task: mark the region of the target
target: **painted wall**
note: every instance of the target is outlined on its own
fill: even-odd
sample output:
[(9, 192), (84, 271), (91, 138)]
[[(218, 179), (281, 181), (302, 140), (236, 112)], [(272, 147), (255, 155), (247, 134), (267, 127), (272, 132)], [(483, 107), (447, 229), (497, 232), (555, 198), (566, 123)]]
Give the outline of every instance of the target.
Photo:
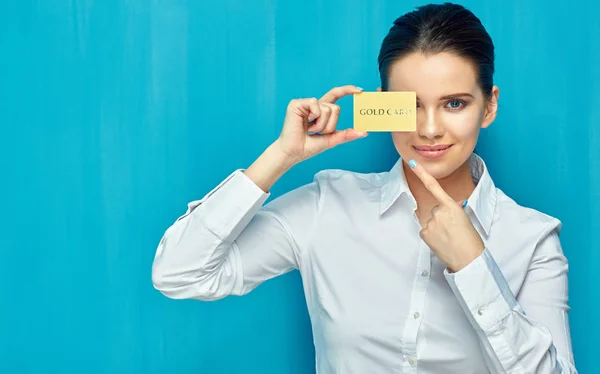
[[(247, 166), (278, 136), (288, 100), (296, 97), (319, 96), (335, 85), (356, 84), (373, 91), (378, 85), (376, 57), (381, 40), (395, 18), (420, 3), (413, 1), (306, 0), (301, 3), (280, 0), (246, 1), (139, 1), (8, 1), (0, 15), (0, 191), (3, 198), (0, 231), (0, 373), (314, 373), (312, 338), (299, 276), (295, 272), (266, 283), (247, 296), (210, 303), (168, 300), (152, 288), (150, 273), (155, 249), (164, 230), (185, 210), (187, 201), (200, 198), (234, 169)], [(600, 268), (600, 130), (600, 25), (597, 21), (598, 3), (583, 2), (581, 9), (566, 1), (464, 1), (481, 18), (497, 45), (497, 83), (501, 89), (500, 117), (482, 136), (479, 147), (498, 186), (522, 204), (536, 208), (563, 220), (563, 245), (570, 261), (571, 319), (575, 354), (580, 373), (592, 373), (599, 346), (595, 338), (600, 335), (600, 286), (596, 278)], [(387, 134), (376, 134), (326, 153), (295, 167), (273, 188), (274, 197), (309, 180), (321, 168), (345, 168), (361, 171), (386, 171), (397, 157)], [(341, 128), (351, 126), (351, 100), (345, 97), (342, 104)]]

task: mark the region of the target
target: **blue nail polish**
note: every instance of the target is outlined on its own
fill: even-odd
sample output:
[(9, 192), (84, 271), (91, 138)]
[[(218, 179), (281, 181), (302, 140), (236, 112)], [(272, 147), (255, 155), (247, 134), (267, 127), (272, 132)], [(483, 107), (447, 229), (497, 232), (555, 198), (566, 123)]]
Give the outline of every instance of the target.
[(417, 165), (416, 161), (415, 160), (411, 160), (410, 159), (409, 164), (411, 168), (415, 168)]
[(356, 89), (362, 91), (363, 91), (365, 90), (361, 87), (356, 86)]
[(463, 208), (467, 206), (468, 202), (468, 200), (465, 200), (462, 204), (462, 206)]

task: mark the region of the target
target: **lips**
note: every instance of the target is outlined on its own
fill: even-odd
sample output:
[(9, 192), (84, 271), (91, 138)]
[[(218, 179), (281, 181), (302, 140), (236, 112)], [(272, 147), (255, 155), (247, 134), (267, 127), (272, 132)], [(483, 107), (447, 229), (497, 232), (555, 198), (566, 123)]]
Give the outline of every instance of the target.
[(418, 151), (431, 152), (442, 151), (451, 147), (451, 145), (423, 145), (421, 146), (414, 146)]
[(438, 145), (427, 145), (413, 146), (418, 154), (425, 158), (431, 159), (435, 159), (440, 158), (446, 154), (447, 154), (453, 144), (447, 145), (449, 144), (440, 144)]

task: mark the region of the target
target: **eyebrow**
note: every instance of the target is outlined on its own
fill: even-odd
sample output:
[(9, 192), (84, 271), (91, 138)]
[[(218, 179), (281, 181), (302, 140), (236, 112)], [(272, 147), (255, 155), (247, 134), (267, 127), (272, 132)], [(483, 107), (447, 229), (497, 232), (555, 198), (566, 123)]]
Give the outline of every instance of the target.
[[(465, 96), (473, 98), (475, 97), (472, 94), (468, 93), (464, 92), (466, 93), (456, 93), (448, 95), (446, 95), (440, 98), (440, 100), (444, 100), (459, 97), (465, 97)], [(417, 101), (421, 100), (418, 97), (417, 96)]]
[(455, 93), (457, 94), (452, 94), (441, 97), (440, 100), (451, 99), (449, 98), (460, 97), (467, 96), (473, 98), (475, 97), (472, 94), (468, 93)]

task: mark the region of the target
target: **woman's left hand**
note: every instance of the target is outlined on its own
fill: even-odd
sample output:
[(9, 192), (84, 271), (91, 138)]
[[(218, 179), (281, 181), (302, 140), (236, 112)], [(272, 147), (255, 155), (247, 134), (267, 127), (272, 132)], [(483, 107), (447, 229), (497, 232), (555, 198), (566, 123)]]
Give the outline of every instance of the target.
[(433, 208), (430, 219), (423, 225), (420, 233), (421, 237), (441, 261), (447, 265), (449, 271), (457, 272), (481, 255), (485, 247), (481, 238), (464, 210), (463, 205), (457, 202), (446, 193), (434, 177), (429, 174), (421, 165), (411, 163), (412, 169), (426, 187), (438, 201), (439, 205)]

